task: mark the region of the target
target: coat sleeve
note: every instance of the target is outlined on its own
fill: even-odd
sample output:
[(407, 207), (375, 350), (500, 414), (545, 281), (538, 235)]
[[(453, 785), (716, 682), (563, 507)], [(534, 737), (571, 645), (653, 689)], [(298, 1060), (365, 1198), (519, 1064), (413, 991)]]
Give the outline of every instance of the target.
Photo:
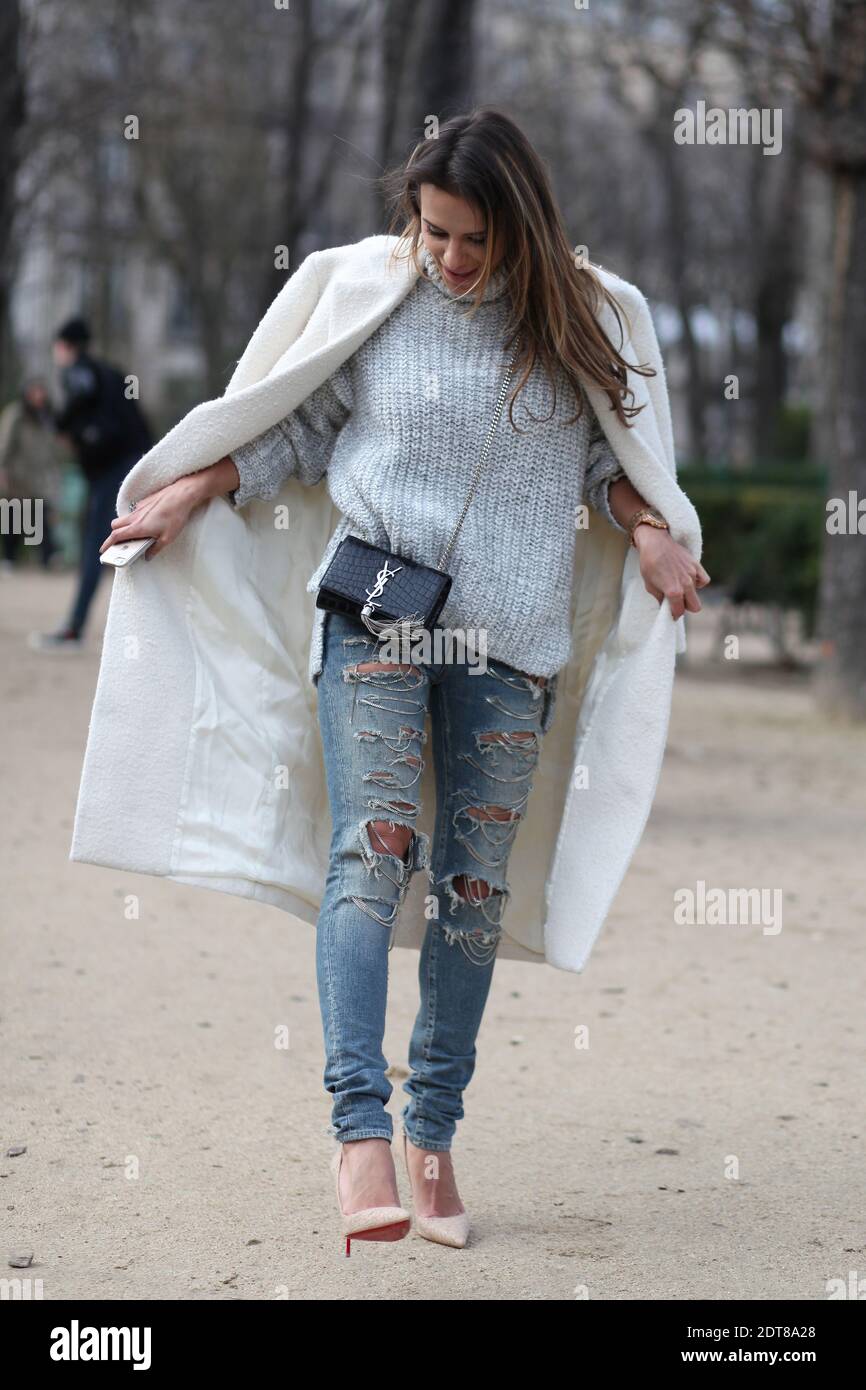
[(274, 497), (288, 478), (293, 476), (309, 486), (318, 482), (327, 471), (337, 436), (351, 413), (353, 405), (353, 390), (350, 363), (348, 359), (340, 368), (294, 410), (272, 427), (231, 453), (240, 478), (239, 487), (226, 495), (237, 509), (252, 499)]
[(591, 422), (584, 490), (586, 502), (606, 519), (610, 525), (623, 534), (627, 534), (626, 528), (620, 525), (611, 512), (608, 493), (612, 483), (627, 476), (602, 429), (594, 410), (587, 401), (585, 408), (590, 411)]

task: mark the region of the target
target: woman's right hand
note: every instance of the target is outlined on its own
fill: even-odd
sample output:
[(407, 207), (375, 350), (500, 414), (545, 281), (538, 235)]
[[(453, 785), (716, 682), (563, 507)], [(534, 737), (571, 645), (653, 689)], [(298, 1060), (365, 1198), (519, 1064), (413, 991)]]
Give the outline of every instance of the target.
[(155, 537), (155, 543), (146, 550), (144, 558), (149, 560), (177, 538), (186, 524), (192, 511), (205, 498), (200, 475), (184, 475), (139, 501), (135, 509), (126, 516), (114, 518), (111, 523), (111, 534), (100, 544), (100, 555), (112, 545), (135, 539)]

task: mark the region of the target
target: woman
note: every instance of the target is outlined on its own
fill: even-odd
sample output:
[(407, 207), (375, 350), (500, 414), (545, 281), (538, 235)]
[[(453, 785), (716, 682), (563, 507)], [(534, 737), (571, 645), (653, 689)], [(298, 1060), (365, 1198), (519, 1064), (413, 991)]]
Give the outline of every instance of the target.
[[(399, 1202), (386, 1103), (391, 1093), (382, 1050), (389, 946), (415, 870), (426, 867), (430, 886), (420, 960), (421, 1006), (410, 1044), (404, 1146), (420, 1234), (447, 1245), (465, 1245), (469, 1223), (457, 1190), (449, 1151), (475, 1061), (475, 1042), (512, 897), (506, 871), (527, 821), (531, 789), (552, 725), (558, 676), (572, 660), (575, 557), (586, 499), (621, 543), (632, 540), (646, 592), (670, 605), (664, 641), (709, 576), (628, 478), (584, 392), (602, 396), (622, 431), (635, 413), (631, 380), (655, 369), (627, 363), (599, 325), (599, 307), (613, 298), (592, 269), (575, 265), (543, 166), (513, 121), (486, 109), (445, 123), (437, 139), (420, 144), (393, 182), (401, 231), (391, 253), (415, 264), (415, 278), (350, 348), (352, 314), (335, 315), (332, 297), (323, 341), (340, 338), (340, 365), (285, 413), (274, 409), (281, 370), (299, 367), (280, 296), (264, 319), (236, 373), (235, 444), (214, 463), (152, 471), (149, 493), (128, 478), (119, 501), (135, 495), (134, 515), (119, 515), (102, 546), (153, 535), (148, 560), (177, 542), (202, 503), (228, 496), (239, 511), (282, 496), (289, 480), (306, 488), (323, 480), (341, 518), (306, 588), (314, 592), (342, 538), (351, 533), (432, 566), (458, 517), (515, 343), (518, 350), (510, 402), (447, 568), (455, 580), (439, 625), (487, 634), (487, 663), (480, 675), (464, 661), (379, 661), (376, 641), (360, 622), (318, 609), (309, 651), (332, 825), (325, 889), (317, 919), (317, 969), (326, 1048), (326, 1087), (332, 1095), (337, 1197), (347, 1237), (390, 1240), (406, 1235), (410, 1220)], [(433, 836), (419, 829), (428, 713), (437, 782), (437, 819)], [(321, 352), (313, 325), (321, 286), (310, 277), (293, 291), (291, 325), (303, 317), (312, 340), (305, 363)], [(114, 852), (85, 843), (91, 802), (81, 793), (72, 858), (115, 864)], [(670, 500), (696, 549), (688, 502), (667, 479), (652, 489)], [(207, 881), (173, 859), (163, 872), (187, 882)], [(253, 392), (269, 425), (251, 434)], [(204, 414), (185, 433), (197, 459)], [(277, 551), (263, 526), (261, 574)]]

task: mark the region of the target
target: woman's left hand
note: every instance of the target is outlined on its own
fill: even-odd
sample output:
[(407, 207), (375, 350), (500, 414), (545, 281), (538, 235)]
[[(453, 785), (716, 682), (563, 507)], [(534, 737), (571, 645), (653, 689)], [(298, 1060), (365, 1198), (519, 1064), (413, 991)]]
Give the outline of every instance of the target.
[(635, 541), (639, 554), (640, 571), (647, 590), (661, 603), (665, 597), (669, 599), (672, 617), (676, 620), (686, 611), (699, 612), (702, 606), (696, 591), (710, 582), (710, 577), (703, 567), (684, 546), (674, 541), (668, 531), (642, 523), (635, 528)]

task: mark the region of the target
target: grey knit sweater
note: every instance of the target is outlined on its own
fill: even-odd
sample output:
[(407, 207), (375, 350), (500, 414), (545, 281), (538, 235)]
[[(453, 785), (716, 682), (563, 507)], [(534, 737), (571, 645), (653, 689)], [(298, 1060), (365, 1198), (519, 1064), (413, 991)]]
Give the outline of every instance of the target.
[[(332, 500), (343, 515), (307, 588), (314, 592), (340, 540), (348, 533), (435, 567), (459, 517), (507, 368), (505, 348), (508, 312), (504, 272), (495, 272), (473, 318), (467, 296), (450, 291), (428, 251), (421, 252), (428, 279), (423, 274), (393, 312), (328, 379), (281, 422), (232, 454), (241, 482), (230, 498), (238, 508), (253, 498), (272, 498), (290, 475), (311, 486), (326, 477)], [(454, 583), (437, 624), (442, 628), (485, 629), (488, 655), (523, 671), (553, 678), (571, 655), (570, 600), (575, 546), (585, 532), (576, 529), (576, 509), (584, 500), (621, 531), (607, 504), (609, 484), (624, 474), (587, 400), (579, 422), (566, 424), (577, 404), (564, 372), (558, 373), (556, 407), (545, 370), (537, 363), (514, 405), (515, 433), (504, 410), (474, 497), (447, 566)], [(324, 612), (316, 610), (308, 674), (314, 682), (321, 671)]]

